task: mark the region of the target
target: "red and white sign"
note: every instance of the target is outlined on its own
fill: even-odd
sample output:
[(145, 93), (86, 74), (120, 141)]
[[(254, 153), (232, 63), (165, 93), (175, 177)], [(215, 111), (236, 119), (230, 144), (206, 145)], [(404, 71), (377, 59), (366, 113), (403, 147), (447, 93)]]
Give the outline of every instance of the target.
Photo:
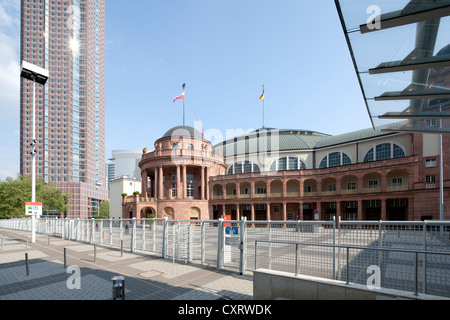
[(29, 216), (34, 215), (38, 215), (38, 216), (42, 215), (42, 203), (34, 202), (26, 202), (25, 205), (25, 214)]

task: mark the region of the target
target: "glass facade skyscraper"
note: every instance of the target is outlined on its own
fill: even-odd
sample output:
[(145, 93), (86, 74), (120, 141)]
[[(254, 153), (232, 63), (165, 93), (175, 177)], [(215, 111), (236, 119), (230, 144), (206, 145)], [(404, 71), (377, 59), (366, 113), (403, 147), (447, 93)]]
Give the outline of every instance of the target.
[[(64, 1), (42, 0), (21, 0), (21, 59), (47, 69), (50, 76), (45, 86), (36, 85), (36, 128), (37, 150), (36, 173), (38, 177), (71, 194), (69, 210), (64, 216), (86, 218), (91, 217), (96, 210), (100, 201), (107, 200), (105, 169), (105, 107), (104, 88), (105, 24), (105, 0), (68, 0)], [(31, 163), (30, 146), (32, 134), (32, 82), (21, 78), (20, 151), (20, 174), (31, 174)]]

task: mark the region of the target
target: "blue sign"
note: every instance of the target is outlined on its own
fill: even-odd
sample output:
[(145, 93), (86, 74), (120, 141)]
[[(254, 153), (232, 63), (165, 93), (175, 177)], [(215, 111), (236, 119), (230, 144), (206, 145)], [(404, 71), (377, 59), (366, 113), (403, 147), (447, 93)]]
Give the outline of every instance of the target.
[(225, 227), (225, 233), (227, 234), (238, 235), (239, 233), (239, 227)]

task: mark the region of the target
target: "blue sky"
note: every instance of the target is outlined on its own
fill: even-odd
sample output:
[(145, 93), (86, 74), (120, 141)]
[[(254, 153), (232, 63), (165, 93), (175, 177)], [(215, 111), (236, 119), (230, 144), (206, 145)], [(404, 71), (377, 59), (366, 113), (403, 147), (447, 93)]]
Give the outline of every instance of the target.
[[(182, 100), (173, 102), (173, 98), (182, 92), (181, 84), (186, 83), (186, 125), (194, 126), (194, 121), (199, 120), (212, 141), (216, 143), (234, 134), (262, 127), (262, 102), (258, 99), (265, 85), (265, 127), (313, 130), (335, 135), (371, 126), (335, 6), (332, 0), (309, 1), (289, 0), (272, 1), (264, 0), (106, 0), (106, 159), (111, 156), (111, 150), (153, 148), (153, 143), (170, 128), (182, 124)], [(12, 138), (0, 141), (0, 179), (16, 175), (19, 169), (19, 42), (20, 28), (18, 0), (0, 0), (0, 134)]]

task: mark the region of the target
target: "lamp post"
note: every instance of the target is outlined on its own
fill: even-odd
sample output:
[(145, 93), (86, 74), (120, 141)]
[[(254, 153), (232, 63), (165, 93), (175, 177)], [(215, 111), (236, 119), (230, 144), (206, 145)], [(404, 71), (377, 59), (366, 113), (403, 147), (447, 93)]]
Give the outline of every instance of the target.
[[(35, 112), (35, 87), (37, 83), (44, 85), (49, 77), (49, 71), (26, 61), (22, 61), (20, 77), (33, 81), (33, 92), (32, 125), (32, 141), (31, 145), (32, 149), (31, 153), (32, 157), (32, 203), (36, 202), (36, 149), (36, 145), (37, 143), (35, 129), (36, 125)], [(36, 231), (35, 220), (35, 214), (32, 214), (32, 228), (31, 226), (32, 237), (31, 242), (35, 244), (35, 235)]]

